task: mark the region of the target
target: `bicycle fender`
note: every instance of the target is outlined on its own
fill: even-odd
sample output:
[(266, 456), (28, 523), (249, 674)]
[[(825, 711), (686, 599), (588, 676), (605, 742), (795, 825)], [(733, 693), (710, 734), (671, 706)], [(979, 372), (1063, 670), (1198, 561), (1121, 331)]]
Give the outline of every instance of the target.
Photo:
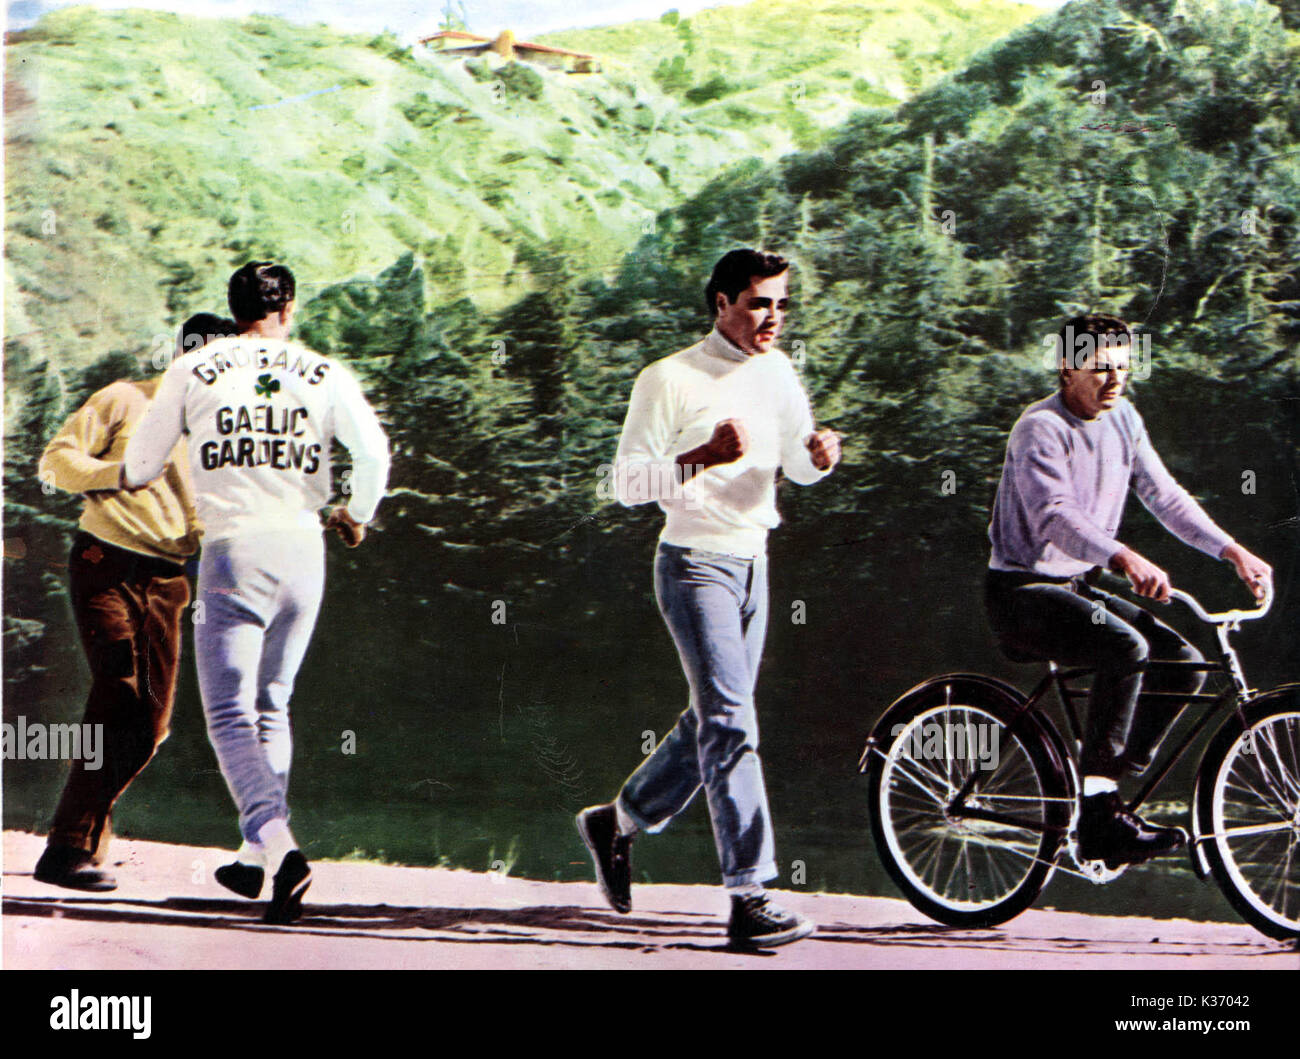
[[(1203, 850), (1204, 843), (1200, 826), (1200, 806), (1203, 791), (1210, 781), (1203, 767), (1199, 765), (1194, 786), (1191, 809), (1192, 840), (1190, 844), (1192, 867), (1197, 877), (1203, 880), (1210, 875), (1210, 866)], [(1300, 706), (1300, 683), (1287, 683), (1259, 694), (1242, 704), (1240, 708), (1249, 718), (1262, 706), (1266, 710), (1273, 705), (1293, 700)], [(1238, 710), (1230, 711), (1207, 745), (1202, 757), (1202, 764), (1209, 756), (1209, 748), (1222, 740), (1235, 738), (1243, 729), (1238, 716)]]
[[(916, 698), (942, 686), (971, 691), (978, 695), (999, 697), (1008, 705), (1015, 707), (1023, 706), (1028, 697), (1017, 688), (999, 679), (976, 673), (951, 673), (930, 678), (916, 685), (893, 701), (875, 725), (867, 739), (858, 763), (858, 772), (865, 772), (873, 750), (886, 746), (893, 741), (892, 730), (900, 718), (911, 711)], [(1022, 715), (1042, 736), (1057, 759), (1056, 764), (1068, 777), (1071, 773), (1067, 763), (1069, 758), (1058, 732), (1046, 717), (1036, 712), (1029, 712)]]

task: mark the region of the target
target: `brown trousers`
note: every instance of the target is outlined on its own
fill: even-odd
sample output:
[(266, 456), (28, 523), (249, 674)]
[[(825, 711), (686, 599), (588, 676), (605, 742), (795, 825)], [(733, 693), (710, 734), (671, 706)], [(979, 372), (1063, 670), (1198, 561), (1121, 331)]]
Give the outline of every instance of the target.
[(85, 760), (74, 760), (51, 826), (47, 845), (84, 849), (98, 862), (104, 858), (112, 834), (111, 811), (117, 799), (168, 735), (176, 685), (181, 641), (181, 616), (190, 599), (190, 586), (180, 565), (117, 547), (82, 531), (75, 536), (69, 560), (70, 590), (75, 620), (93, 675), (83, 723), (103, 725), (101, 766), (94, 770), (87, 769)]

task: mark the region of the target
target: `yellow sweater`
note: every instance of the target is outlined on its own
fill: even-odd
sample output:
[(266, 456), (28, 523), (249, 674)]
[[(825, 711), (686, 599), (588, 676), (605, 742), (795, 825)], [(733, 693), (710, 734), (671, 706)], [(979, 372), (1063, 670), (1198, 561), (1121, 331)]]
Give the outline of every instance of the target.
[(118, 380), (93, 395), (65, 424), (45, 449), (37, 469), (41, 478), (66, 491), (86, 494), (80, 528), (98, 538), (128, 550), (180, 562), (197, 550), (202, 530), (196, 515), (185, 441), (177, 443), (161, 476), (136, 492), (119, 489), (122, 463), (128, 440), (154, 395), (159, 378), (142, 381)]

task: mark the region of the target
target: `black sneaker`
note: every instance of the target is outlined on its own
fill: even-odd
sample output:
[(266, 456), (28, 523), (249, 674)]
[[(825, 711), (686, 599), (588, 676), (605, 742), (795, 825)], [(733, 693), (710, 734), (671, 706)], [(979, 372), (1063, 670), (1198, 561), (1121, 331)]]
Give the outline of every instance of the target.
[(311, 882), (311, 873), (308, 863), (300, 850), (295, 849), (286, 854), (273, 878), (273, 894), (263, 918), (264, 923), (277, 924), (288, 924), (299, 918), (302, 911), (302, 899)]
[(117, 882), (113, 875), (97, 866), (88, 852), (74, 847), (55, 845), (46, 848), (36, 864), (33, 875), (37, 881), (70, 889), (99, 892), (111, 891), (117, 888)]
[(1125, 808), (1117, 792), (1111, 792), (1082, 798), (1078, 827), (1079, 855), (1082, 860), (1101, 860), (1112, 870), (1124, 865), (1140, 863), (1156, 856), (1179, 849), (1186, 843), (1186, 834), (1181, 828), (1152, 825)]
[(815, 925), (809, 920), (774, 903), (766, 893), (733, 897), (728, 932), (729, 939), (735, 945), (752, 948), (773, 947), (793, 942), (811, 935), (815, 930)]
[(628, 913), (631, 909), (631, 894), (630, 847), (633, 837), (618, 834), (615, 807), (611, 804), (585, 808), (576, 816), (576, 826), (593, 859), (598, 883), (607, 901), (617, 912)]
[(262, 867), (237, 861), (218, 867), (214, 872), (215, 881), (244, 898), (255, 899), (259, 897), (264, 883), (265, 872)]

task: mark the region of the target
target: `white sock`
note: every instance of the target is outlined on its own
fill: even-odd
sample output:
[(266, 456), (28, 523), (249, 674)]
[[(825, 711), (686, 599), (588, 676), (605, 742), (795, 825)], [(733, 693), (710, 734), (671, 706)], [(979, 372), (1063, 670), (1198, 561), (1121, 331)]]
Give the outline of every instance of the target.
[(266, 859), (266, 850), (261, 844), (244, 840), (236, 854), (236, 861), (242, 864), (255, 867), (264, 867)]
[(764, 893), (764, 889), (760, 884), (754, 883), (747, 883), (734, 886), (727, 887), (728, 894), (734, 897), (758, 896)]
[(1118, 785), (1116, 780), (1108, 777), (1090, 776), (1085, 776), (1083, 783), (1083, 795), (1087, 797), (1099, 794), (1117, 792)]
[(266, 867), (277, 869), (286, 855), (299, 848), (284, 818), (276, 818), (267, 823), (258, 831), (257, 840), (264, 847)]
[(615, 799), (614, 805), (616, 818), (616, 824), (619, 834), (623, 836), (633, 835), (639, 829), (624, 807), (621, 797)]

